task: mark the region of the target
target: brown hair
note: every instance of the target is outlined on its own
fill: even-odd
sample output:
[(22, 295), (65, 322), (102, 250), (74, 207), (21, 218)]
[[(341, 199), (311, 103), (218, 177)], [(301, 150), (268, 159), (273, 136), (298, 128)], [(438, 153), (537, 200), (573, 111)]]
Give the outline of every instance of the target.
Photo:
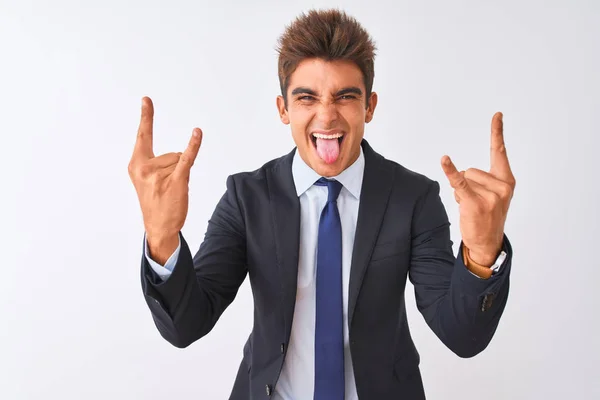
[(279, 39), (277, 50), (279, 54), (278, 65), (278, 72), (281, 90), (287, 107), (287, 92), (290, 77), (302, 60), (309, 58), (320, 58), (327, 61), (346, 60), (354, 62), (362, 72), (366, 92), (367, 106), (372, 89), (374, 74), (374, 62), (376, 47), (368, 32), (352, 17), (337, 9), (312, 10), (297, 17), (285, 30)]

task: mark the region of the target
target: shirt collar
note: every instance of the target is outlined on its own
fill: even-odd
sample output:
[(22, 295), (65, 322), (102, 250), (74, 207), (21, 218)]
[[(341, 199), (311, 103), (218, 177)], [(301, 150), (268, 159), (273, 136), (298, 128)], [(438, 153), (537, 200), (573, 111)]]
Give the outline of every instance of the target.
[[(356, 161), (337, 176), (333, 177), (343, 185), (356, 199), (360, 199), (361, 190), (365, 163), (362, 146), (361, 145), (359, 157)], [(296, 150), (292, 164), (292, 173), (297, 195), (300, 196), (314, 184), (321, 176), (316, 173), (313, 169), (308, 166), (300, 156), (298, 150)]]

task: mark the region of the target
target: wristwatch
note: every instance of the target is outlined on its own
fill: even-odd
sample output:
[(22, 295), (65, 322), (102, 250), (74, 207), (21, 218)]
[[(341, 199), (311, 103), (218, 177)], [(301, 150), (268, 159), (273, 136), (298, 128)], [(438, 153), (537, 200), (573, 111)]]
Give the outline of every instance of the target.
[(507, 254), (505, 251), (501, 251), (500, 255), (498, 257), (494, 263), (490, 268), (492, 271), (492, 275), (496, 274), (499, 271), (507, 256)]

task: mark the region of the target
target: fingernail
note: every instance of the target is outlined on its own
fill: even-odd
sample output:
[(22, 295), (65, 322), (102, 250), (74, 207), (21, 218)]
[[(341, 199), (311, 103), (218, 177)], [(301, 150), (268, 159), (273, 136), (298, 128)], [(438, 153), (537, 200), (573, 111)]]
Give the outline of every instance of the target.
[(199, 131), (196, 129), (193, 130), (193, 135), (194, 137), (198, 137), (199, 135)]

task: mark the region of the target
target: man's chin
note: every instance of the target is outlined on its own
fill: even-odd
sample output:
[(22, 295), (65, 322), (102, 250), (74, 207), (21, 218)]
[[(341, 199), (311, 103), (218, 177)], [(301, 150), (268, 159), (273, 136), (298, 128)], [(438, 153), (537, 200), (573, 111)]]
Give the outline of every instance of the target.
[(323, 160), (317, 155), (313, 159), (311, 164), (311, 168), (321, 176), (326, 177), (331, 177), (339, 175), (344, 169), (343, 161), (344, 157), (340, 154), (336, 160), (332, 163), (328, 163)]

